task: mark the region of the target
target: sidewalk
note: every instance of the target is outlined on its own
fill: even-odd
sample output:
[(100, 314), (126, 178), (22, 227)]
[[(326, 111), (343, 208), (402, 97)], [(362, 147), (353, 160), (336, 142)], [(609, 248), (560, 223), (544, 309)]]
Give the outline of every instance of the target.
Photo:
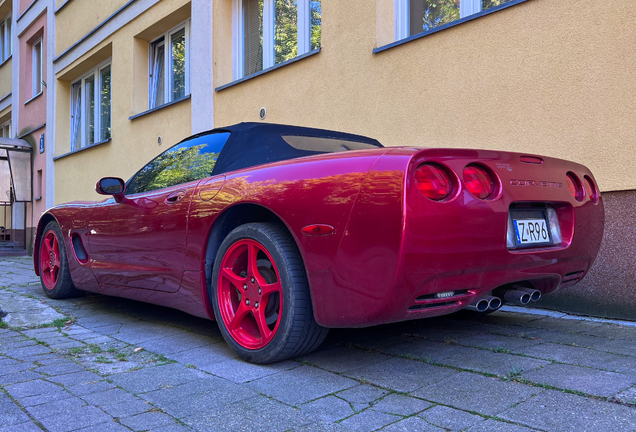
[(165, 308), (98, 295), (60, 301), (45, 298), (28, 258), (0, 258), (0, 307), (8, 314), (0, 325), (0, 431), (192, 431), (458, 431), (481, 432), (506, 431), (636, 431), (636, 326), (587, 321), (516, 312), (498, 312), (480, 321), (443, 318), (408, 322), (365, 329), (333, 330), (320, 350), (305, 357), (268, 366), (251, 365), (237, 359), (222, 339), (215, 323)]

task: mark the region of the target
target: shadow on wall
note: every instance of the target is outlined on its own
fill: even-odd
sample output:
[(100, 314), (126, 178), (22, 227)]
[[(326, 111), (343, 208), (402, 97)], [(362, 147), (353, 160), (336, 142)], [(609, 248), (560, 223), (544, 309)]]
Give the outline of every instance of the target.
[(544, 297), (538, 306), (565, 312), (599, 317), (632, 320), (636, 321), (636, 296), (634, 290), (636, 283), (636, 216), (636, 191), (625, 191), (603, 193), (606, 219), (604, 237), (598, 257), (586, 277), (578, 284), (558, 291)]

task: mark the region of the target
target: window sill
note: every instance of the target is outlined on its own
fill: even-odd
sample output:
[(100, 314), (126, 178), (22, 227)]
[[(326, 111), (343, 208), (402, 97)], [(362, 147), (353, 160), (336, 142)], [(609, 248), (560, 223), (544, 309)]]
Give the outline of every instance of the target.
[(133, 120), (138, 118), (152, 113), (167, 107), (174, 105), (191, 98), (191, 97), (190, 93), (182, 98), (175, 100), (159, 106), (140, 113), (129, 117), (129, 120)]
[(36, 197), (35, 196), (34, 201), (38, 201), (42, 200), (42, 196), (38, 196), (40, 197)]
[(30, 99), (25, 102), (24, 101), (24, 105), (26, 105), (40, 97), (43, 93), (43, 91), (40, 91), (39, 93), (34, 96)]
[(8, 56), (4, 61), (0, 62), (0, 67), (1, 67), (6, 63), (12, 58), (12, 54)]
[(59, 156), (55, 156), (52, 161), (56, 161), (58, 160), (66, 157), (71, 156), (84, 151), (101, 145), (110, 143), (112, 139), (113, 138), (109, 138), (109, 139), (101, 141), (85, 147), (63, 154)]
[(513, 0), (508, 2), (481, 12), (471, 15), (449, 23), (411, 36), (377, 48), (373, 49), (373, 53), (376, 54), (401, 45), (436, 33), (482, 17), (519, 4), (529, 0)]
[(214, 92), (219, 92), (223, 90), (260, 76), (278, 69), (287, 65), (304, 59), (317, 54), (321, 51), (321, 47), (314, 50), (273, 66), (255, 73), (239, 79), (224, 85), (216, 88)]

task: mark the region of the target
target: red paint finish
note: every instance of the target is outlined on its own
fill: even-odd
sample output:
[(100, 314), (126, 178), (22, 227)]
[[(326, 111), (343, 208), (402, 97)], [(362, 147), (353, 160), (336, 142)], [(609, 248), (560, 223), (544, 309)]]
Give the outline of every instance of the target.
[[(279, 327), (283, 305), (283, 294), (278, 269), (272, 257), (263, 245), (251, 239), (236, 241), (228, 250), (222, 259), (217, 286), (217, 293), (221, 318), (225, 326), (232, 337), (238, 344), (247, 349), (260, 349), (266, 346), (274, 337)], [(260, 260), (270, 261), (274, 272), (267, 267), (262, 267), (258, 264)]]
[(50, 290), (54, 289), (58, 281), (60, 269), (60, 247), (55, 233), (52, 229), (45, 233), (42, 243), (42, 248), (40, 252), (40, 262), (42, 279), (46, 288)]
[[(116, 204), (112, 199), (97, 203), (73, 203), (53, 208), (43, 216), (59, 221), (64, 237), (64, 246), (71, 250), (70, 235), (79, 235), (89, 254), (88, 264), (79, 263), (73, 254), (68, 254), (72, 278), (78, 288), (170, 306), (195, 315), (212, 317), (206, 279), (217, 251), (208, 251), (209, 241), (221, 243), (215, 235), (229, 211), (264, 209), (284, 223), (298, 246), (307, 270), (316, 321), (326, 327), (359, 327), (446, 314), (462, 309), (470, 302), (506, 284), (527, 281), (544, 294), (552, 292), (572, 273), (585, 274), (596, 258), (603, 232), (604, 215), (602, 199), (584, 194), (580, 202), (568, 190), (567, 172), (595, 183), (592, 173), (582, 165), (545, 157), (542, 164), (524, 163), (516, 153), (472, 150), (385, 148), (307, 157), (245, 169), (175, 187), (128, 197)], [(555, 208), (564, 241), (552, 247), (507, 249), (509, 208), (547, 207)], [(452, 184), (450, 195), (439, 201), (428, 199), (419, 189), (415, 171), (423, 164), (445, 167)], [(497, 184), (488, 199), (479, 199), (469, 191), (463, 179), (464, 168), (477, 164), (493, 174)], [(223, 321), (230, 326), (242, 312), (231, 294), (243, 276), (236, 272), (222, 277), (223, 304), (229, 315)], [(251, 329), (238, 318), (236, 330), (243, 333), (245, 346), (259, 346), (270, 336), (250, 312), (254, 325)], [(332, 235), (306, 236), (302, 229), (319, 224), (334, 227)], [(221, 259), (233, 266), (249, 245), (241, 244)], [(457, 296), (436, 300), (434, 293), (457, 291)], [(168, 197), (184, 192), (179, 202), (167, 204)], [(41, 252), (34, 253), (38, 274)], [(41, 222), (37, 239), (43, 234)], [(212, 255), (206, 264), (206, 252)]]

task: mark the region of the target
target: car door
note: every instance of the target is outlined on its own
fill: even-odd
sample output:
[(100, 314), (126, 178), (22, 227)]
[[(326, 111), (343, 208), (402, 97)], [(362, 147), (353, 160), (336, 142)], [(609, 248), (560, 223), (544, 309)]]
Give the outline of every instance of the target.
[(89, 223), (88, 236), (92, 256), (91, 260), (93, 271), (101, 286), (111, 285), (174, 292), (180, 288), (185, 259), (188, 213), (192, 197), (201, 179), (211, 176), (218, 156), (229, 135), (223, 132), (195, 136), (165, 151), (135, 174), (127, 183), (125, 197), (118, 202), (111, 198), (95, 208)]

